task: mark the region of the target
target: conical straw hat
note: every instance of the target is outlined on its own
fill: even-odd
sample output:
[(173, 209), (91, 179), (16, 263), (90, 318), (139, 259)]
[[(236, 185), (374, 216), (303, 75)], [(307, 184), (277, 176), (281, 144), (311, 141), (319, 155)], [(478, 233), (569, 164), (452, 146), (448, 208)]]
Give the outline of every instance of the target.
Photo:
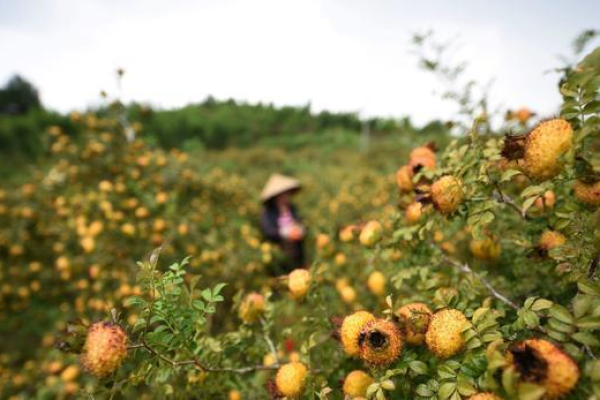
[(261, 196), (261, 201), (264, 202), (278, 195), (288, 191), (293, 190), (300, 189), (301, 185), (299, 181), (293, 178), (289, 177), (279, 174), (274, 174), (270, 176), (270, 177), (262, 191)]

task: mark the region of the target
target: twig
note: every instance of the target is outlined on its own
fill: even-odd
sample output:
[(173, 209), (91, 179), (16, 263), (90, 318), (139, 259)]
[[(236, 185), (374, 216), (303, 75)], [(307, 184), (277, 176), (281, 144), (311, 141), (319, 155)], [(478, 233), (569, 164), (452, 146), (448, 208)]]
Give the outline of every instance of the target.
[(160, 353), (147, 343), (144, 337), (141, 338), (141, 343), (129, 346), (128, 349), (137, 349), (141, 348), (147, 351), (161, 360), (175, 368), (180, 366), (193, 365), (205, 372), (227, 372), (231, 373), (244, 374), (260, 370), (275, 370), (279, 368), (281, 364), (277, 363), (270, 365), (259, 365), (236, 368), (224, 368), (208, 367), (196, 359), (183, 360), (179, 361), (173, 360)]
[(530, 220), (526, 213), (526, 210), (522, 210), (509, 195), (504, 194), (501, 189), (499, 185), (495, 182), (496, 189), (493, 194), (495, 199), (499, 202), (508, 205), (516, 211), (523, 220)]
[(456, 267), (462, 272), (473, 276), (481, 281), (481, 282), (493, 296), (515, 310), (518, 310), (520, 307), (509, 299), (500, 293), (484, 278), (475, 272), (470, 268), (468, 264), (459, 262), (449, 257), (442, 253), (443, 260), (451, 264)]
[(261, 319), (261, 323), (263, 327), (264, 337), (265, 340), (269, 348), (275, 359), (275, 364), (279, 364), (280, 362), (277, 352), (277, 351), (273, 342), (269, 335), (269, 333), (266, 325), (266, 321), (262, 318)]

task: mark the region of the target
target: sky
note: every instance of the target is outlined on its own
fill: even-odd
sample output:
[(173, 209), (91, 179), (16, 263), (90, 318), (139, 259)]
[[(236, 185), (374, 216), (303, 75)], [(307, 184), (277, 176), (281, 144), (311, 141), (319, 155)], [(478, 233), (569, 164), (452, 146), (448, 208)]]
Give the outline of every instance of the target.
[[(0, 0), (0, 85), (17, 72), (39, 87), (43, 103), (48, 107), (63, 112), (99, 104), (101, 89), (125, 99), (149, 103), (157, 107), (170, 108), (201, 101), (209, 95), (253, 102), (270, 102), (280, 105), (302, 105), (310, 103), (313, 110), (357, 112), (364, 116), (410, 116), (419, 124), (435, 118), (448, 118), (457, 110), (453, 103), (440, 99), (441, 83), (419, 67), (411, 46), (412, 33), (433, 30), (440, 39), (455, 41), (452, 61), (468, 61), (468, 77), (484, 83), (494, 80), (490, 94), (492, 103), (504, 108), (528, 107), (542, 115), (554, 114), (560, 102), (557, 86), (558, 75), (549, 71), (562, 65), (558, 55), (569, 55), (572, 39), (584, 29), (600, 28), (600, 2), (593, 0), (452, 0), (391, 1), (385, 0), (168, 0)], [(126, 73), (119, 91), (115, 77), (116, 68), (123, 68)]]

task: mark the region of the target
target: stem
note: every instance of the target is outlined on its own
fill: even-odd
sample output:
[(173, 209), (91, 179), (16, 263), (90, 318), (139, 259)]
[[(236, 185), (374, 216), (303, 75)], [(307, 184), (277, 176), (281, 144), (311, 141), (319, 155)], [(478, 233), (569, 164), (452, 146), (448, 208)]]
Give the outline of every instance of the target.
[(484, 278), (475, 272), (470, 268), (468, 264), (458, 262), (458, 261), (446, 256), (447, 255), (443, 254), (442, 255), (443, 260), (458, 268), (463, 273), (471, 275), (479, 280), (495, 298), (501, 301), (507, 305), (517, 311), (520, 307), (512, 301), (505, 296), (500, 293)]
[(140, 343), (129, 346), (128, 349), (137, 349), (142, 348), (144, 349), (161, 360), (175, 368), (188, 365), (193, 365), (205, 372), (225, 372), (243, 374), (259, 370), (275, 370), (281, 367), (279, 363), (267, 366), (263, 365), (259, 365), (236, 368), (222, 368), (208, 367), (196, 359), (183, 360), (179, 361), (174, 360), (160, 353), (147, 343), (147, 341), (142, 336)]

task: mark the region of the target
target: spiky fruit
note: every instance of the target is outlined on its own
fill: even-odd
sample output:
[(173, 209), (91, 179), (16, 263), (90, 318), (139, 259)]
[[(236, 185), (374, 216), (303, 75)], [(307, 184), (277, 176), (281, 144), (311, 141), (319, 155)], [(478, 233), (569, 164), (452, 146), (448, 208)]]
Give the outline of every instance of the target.
[(430, 190), (432, 201), (436, 208), (438, 210), (443, 214), (450, 214), (456, 211), (464, 199), (464, 195), (461, 180), (455, 177), (447, 175), (439, 179), (432, 184)]
[(311, 280), (311, 276), (309, 271), (305, 269), (300, 268), (291, 272), (288, 277), (288, 286), (290, 293), (291, 297), (295, 299), (300, 299), (305, 296), (309, 289)]
[(462, 334), (463, 329), (467, 319), (463, 313), (454, 309), (445, 309), (434, 313), (430, 321), (426, 336), (426, 343), (429, 350), (435, 355), (440, 358), (447, 358), (459, 352), (464, 347), (464, 340)]
[(557, 175), (562, 168), (562, 164), (559, 159), (572, 147), (573, 131), (571, 124), (563, 119), (553, 119), (540, 123), (526, 138), (524, 152), (524, 168), (528, 176), (538, 180), (547, 180)]
[(366, 397), (367, 388), (374, 382), (373, 378), (365, 372), (360, 370), (354, 370), (347, 375), (344, 381), (343, 387), (343, 391), (345, 395), (349, 397), (350, 399), (354, 399), (362, 397)]
[(346, 354), (350, 356), (357, 356), (359, 353), (359, 344), (358, 344), (360, 332), (363, 326), (369, 322), (376, 319), (372, 314), (366, 311), (358, 311), (344, 318), (340, 328), (340, 337), (343, 348)]
[(529, 339), (515, 344), (509, 349), (508, 358), (509, 363), (520, 375), (520, 381), (537, 384), (542, 386), (546, 389), (545, 398), (550, 399), (557, 399), (569, 393), (575, 386), (579, 378), (580, 373), (577, 365), (574, 360), (556, 345), (546, 340), (540, 339)]
[(85, 342), (81, 359), (83, 365), (85, 369), (95, 376), (101, 378), (109, 375), (118, 369), (127, 355), (127, 335), (119, 325), (107, 322), (99, 322), (92, 325), (89, 329)]
[(483, 393), (479, 393), (475, 394), (468, 399), (470, 400), (502, 400), (502, 398), (490, 392), (485, 392)]
[(369, 276), (367, 281), (367, 285), (370, 291), (374, 294), (378, 296), (382, 296), (386, 294), (386, 281), (387, 281), (385, 276), (382, 272), (378, 271), (373, 271)]
[(538, 210), (542, 212), (548, 210), (553, 209), (556, 203), (556, 197), (555, 193), (551, 190), (547, 190), (542, 196), (538, 197), (534, 203), (534, 205)]
[(371, 247), (380, 240), (382, 235), (383, 229), (382, 225), (377, 221), (370, 221), (362, 228), (359, 238), (360, 243), (364, 246)]
[(600, 181), (593, 183), (586, 183), (579, 181), (574, 184), (574, 194), (578, 201), (584, 204), (596, 207), (600, 207)]
[(397, 325), (390, 321), (383, 319), (376, 319), (364, 325), (361, 330), (359, 336), (359, 355), (362, 360), (371, 365), (380, 366), (388, 365), (395, 361), (399, 357), (402, 350), (403, 344), (400, 331)]
[(258, 293), (249, 293), (242, 302), (239, 309), (239, 315), (240, 319), (246, 323), (253, 323), (258, 321), (264, 312), (265, 308), (265, 299), (263, 295)]
[(406, 209), (405, 214), (406, 219), (409, 224), (416, 224), (420, 219), (423, 213), (423, 204), (419, 202), (414, 202), (409, 205)]
[(411, 151), (409, 165), (413, 171), (417, 171), (422, 168), (433, 170), (436, 166), (436, 157), (434, 151), (430, 147), (426, 146), (422, 146), (416, 148)]
[(567, 239), (564, 235), (559, 232), (550, 230), (545, 230), (540, 237), (539, 246), (542, 250), (549, 251), (553, 249), (561, 246), (566, 243)]
[(501, 245), (499, 241), (494, 237), (488, 237), (490, 236), (479, 239), (475, 239), (471, 241), (470, 246), (470, 250), (473, 255), (477, 258), (481, 260), (488, 261), (494, 261), (498, 259), (501, 253)]
[(432, 312), (426, 304), (417, 302), (407, 304), (398, 309), (396, 314), (399, 319), (399, 324), (407, 343), (414, 345), (420, 345), (424, 343), (425, 339), (425, 335), (428, 329), (429, 323), (431, 318)]
[(303, 363), (297, 362), (291, 362), (280, 367), (277, 373), (275, 382), (277, 390), (281, 395), (292, 398), (297, 397), (303, 393), (305, 387), (305, 383), (308, 373), (308, 369)]
[(412, 191), (414, 187), (412, 180), (413, 178), (413, 169), (407, 165), (402, 167), (397, 171), (396, 176), (396, 180), (397, 186), (400, 192), (407, 193)]

